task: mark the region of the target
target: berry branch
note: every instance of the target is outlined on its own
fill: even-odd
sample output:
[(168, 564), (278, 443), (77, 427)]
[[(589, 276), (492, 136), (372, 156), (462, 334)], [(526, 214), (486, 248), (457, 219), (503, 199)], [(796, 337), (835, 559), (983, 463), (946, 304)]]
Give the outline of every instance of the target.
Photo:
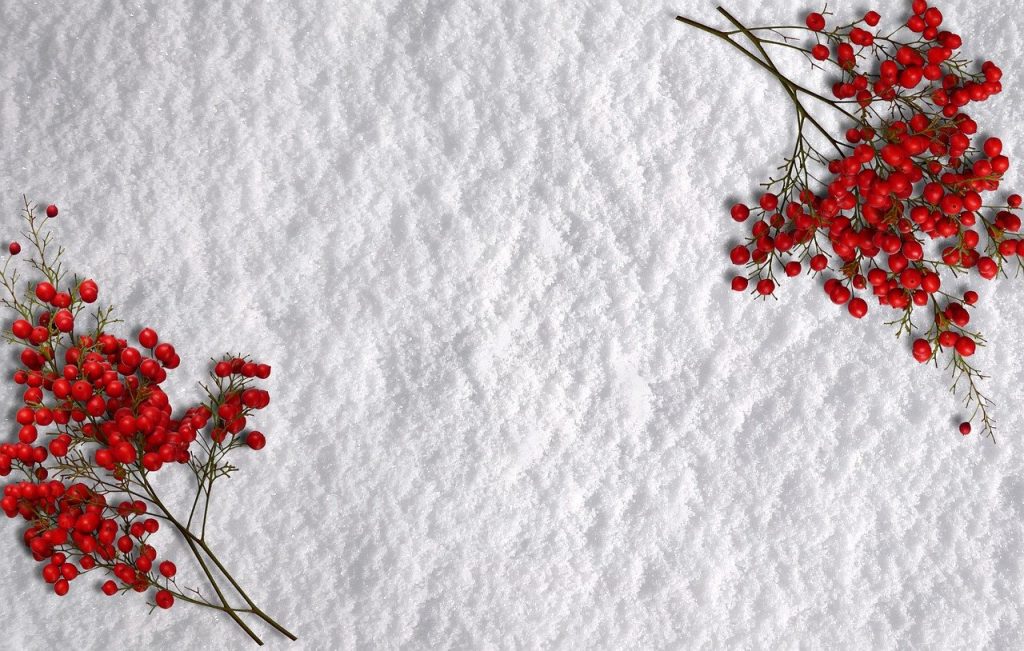
[[(26, 199), (23, 214), (28, 229), (23, 233), (33, 253), (28, 265), (42, 280), (23, 284), (11, 260), (22, 251), (20, 243), (12, 242), (0, 273), (0, 283), (7, 292), (0, 302), (18, 316), (2, 338), (23, 348), (13, 382), (24, 387), (23, 406), (17, 411), (18, 443), (0, 443), (0, 477), (16, 472), (24, 479), (4, 485), (0, 507), (9, 518), (22, 518), (30, 524), (23, 537), (34, 559), (45, 563), (41, 575), (59, 597), (68, 594), (71, 581), (90, 571), (105, 571), (112, 577), (100, 586), (105, 595), (154, 590), (152, 608), (170, 608), (178, 600), (227, 614), (257, 645), (263, 642), (242, 616), (256, 617), (293, 641), (297, 637), (256, 606), (210, 547), (206, 533), (214, 483), (238, 470), (226, 458), (239, 449), (261, 450), (267, 443), (263, 433), (247, 429), (248, 419), (269, 404), (269, 393), (254, 384), (269, 377), (271, 368), (237, 354), (214, 360), (212, 388), (203, 384), (206, 400), (176, 417), (161, 384), (181, 362), (172, 344), (159, 341), (156, 331), (144, 327), (137, 335), (141, 350), (108, 332), (117, 323), (111, 307), (89, 308), (98, 299), (99, 285), (90, 279), (67, 281), (61, 246), (54, 248), (53, 237)], [(162, 521), (184, 542), (215, 597), (207, 598), (197, 589), (178, 586), (176, 565), (168, 559), (159, 563), (150, 537), (160, 530)], [(185, 524), (164, 503), (151, 479), (158, 471), (178, 465), (191, 470), (197, 490)], [(81, 330), (82, 313), (92, 308), (93, 328)], [(56, 206), (46, 207), (47, 219), (58, 215)], [(193, 518), (202, 513), (198, 533)]]
[[(1007, 276), (1005, 265), (1015, 262), (1020, 273), (1024, 244), (1019, 244), (1021, 196), (1011, 193), (1004, 203), (983, 200), (982, 194), (997, 191), (1010, 163), (998, 138), (987, 138), (979, 148), (971, 142), (979, 127), (963, 109), (1001, 93), (1001, 70), (989, 61), (978, 66), (960, 57), (961, 37), (942, 28), (943, 14), (924, 0), (912, 0), (910, 17), (888, 34), (876, 29), (882, 16), (871, 10), (858, 20), (828, 29), (828, 9), (806, 15), (805, 25), (746, 26), (724, 8), (716, 9), (731, 25), (723, 30), (680, 15), (676, 20), (726, 42), (779, 81), (796, 113), (796, 135), (791, 154), (779, 168), (781, 177), (768, 179), (754, 211), (745, 204), (735, 204), (729, 213), (737, 223), (758, 216), (746, 241), (730, 250), (731, 262), (748, 270), (730, 281), (734, 291), (743, 292), (754, 282), (753, 295), (774, 298), (781, 272), (791, 278), (802, 274), (806, 263), (812, 275), (828, 274), (824, 287), (831, 301), (859, 319), (868, 314), (868, 302), (856, 293), (870, 290), (879, 305), (896, 313), (887, 323), (895, 327), (897, 337), (919, 333), (911, 347), (914, 358), (926, 364), (947, 353), (953, 393), (961, 395), (971, 419), (980, 419), (983, 434), (995, 441), (995, 422), (990, 413), (992, 403), (979, 389), (986, 376), (968, 361), (986, 340), (967, 328), (978, 293), (967, 290), (961, 297), (942, 290), (943, 278)], [(832, 81), (831, 98), (782, 73), (772, 54), (776, 53), (798, 53)], [(827, 110), (847, 126), (844, 134), (830, 133), (813, 110)], [(930, 324), (915, 323), (914, 310), (931, 305)], [(971, 432), (970, 421), (959, 426), (962, 434)]]

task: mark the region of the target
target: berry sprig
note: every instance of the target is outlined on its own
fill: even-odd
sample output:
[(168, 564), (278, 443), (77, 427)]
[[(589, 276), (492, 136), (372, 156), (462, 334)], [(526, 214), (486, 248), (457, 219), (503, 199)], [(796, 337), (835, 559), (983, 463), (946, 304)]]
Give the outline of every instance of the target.
[[(921, 363), (944, 361), (952, 376), (951, 392), (961, 394), (971, 417), (958, 428), (965, 436), (971, 432), (970, 420), (980, 419), (984, 434), (995, 441), (991, 402), (979, 389), (985, 376), (969, 361), (986, 339), (968, 325), (979, 294), (971, 289), (957, 294), (948, 288), (954, 278), (992, 280), (1012, 266), (1023, 267), (1024, 246), (1019, 239), (1021, 195), (1011, 194), (1002, 201), (983, 198), (997, 190), (1010, 165), (1000, 139), (992, 136), (977, 144), (978, 125), (964, 110), (1002, 92), (1000, 68), (988, 60), (979, 65), (960, 57), (961, 36), (944, 29), (942, 11), (922, 0), (912, 0), (910, 16), (892, 31), (879, 30), (881, 15), (873, 10), (851, 23), (830, 27), (828, 9), (806, 15), (803, 25), (747, 27), (721, 7), (717, 9), (733, 27), (724, 31), (681, 16), (676, 19), (725, 41), (778, 80), (796, 111), (797, 136), (777, 178), (768, 179), (754, 209), (742, 203), (731, 207), (731, 218), (740, 223), (755, 217), (749, 237), (730, 251), (730, 261), (747, 271), (732, 278), (731, 289), (763, 298), (775, 295), (782, 276), (825, 275), (824, 289), (830, 300), (859, 320), (869, 313), (869, 298), (889, 314), (897, 336), (912, 335), (911, 355)], [(781, 73), (771, 53), (799, 53), (831, 83), (830, 91), (817, 91)], [(829, 131), (812, 109), (833, 112), (846, 126), (842, 135)]]
[[(269, 393), (256, 385), (271, 375), (271, 367), (237, 354), (213, 361), (211, 382), (202, 385), (206, 399), (176, 415), (162, 386), (181, 361), (173, 345), (160, 339), (152, 327), (139, 330), (137, 347), (110, 332), (117, 322), (110, 307), (94, 308), (100, 289), (94, 279), (69, 278), (62, 264), (63, 248), (55, 248), (52, 236), (26, 199), (23, 215), (28, 228), (23, 234), (33, 254), (27, 264), (38, 278), (23, 283), (13, 260), (22, 250), (18, 241), (9, 245), (10, 255), (0, 269), (0, 302), (17, 315), (2, 337), (21, 348), (20, 365), (12, 381), (22, 388), (22, 407), (16, 411), (17, 442), (0, 444), (0, 476), (19, 475), (19, 479), (4, 486), (0, 507), (6, 516), (27, 521), (24, 540), (34, 559), (43, 564), (41, 575), (59, 597), (68, 594), (71, 584), (87, 572), (100, 571), (110, 576), (100, 587), (107, 596), (129, 592), (152, 593), (152, 607), (168, 609), (178, 600), (224, 612), (258, 644), (263, 643), (242, 617), (254, 615), (293, 641), (296, 637), (258, 608), (213, 552), (205, 535), (214, 483), (238, 470), (228, 459), (239, 449), (261, 450), (267, 442), (262, 432), (249, 429), (250, 419), (270, 402)], [(151, 536), (168, 529), (189, 549), (213, 596), (178, 583), (178, 567), (171, 560), (159, 558)], [(188, 518), (179, 518), (166, 507), (153, 484), (154, 473), (184, 467), (194, 475), (196, 491)], [(234, 605), (226, 592), (229, 585), (245, 605)], [(57, 207), (46, 207), (47, 219), (58, 216)]]

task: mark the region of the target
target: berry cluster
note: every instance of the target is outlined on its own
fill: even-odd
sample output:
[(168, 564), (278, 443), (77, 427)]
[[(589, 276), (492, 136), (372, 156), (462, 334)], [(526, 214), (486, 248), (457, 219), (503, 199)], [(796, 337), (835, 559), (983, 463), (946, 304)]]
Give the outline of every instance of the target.
[[(3, 338), (21, 347), (19, 368), (13, 373), (13, 383), (24, 388), (17, 413), (17, 442), (0, 444), (0, 477), (18, 473), (23, 478), (4, 486), (0, 507), (9, 518), (21, 518), (30, 523), (23, 537), (34, 559), (44, 564), (41, 575), (59, 597), (68, 593), (71, 582), (86, 572), (100, 570), (112, 577), (100, 586), (104, 594), (153, 591), (153, 604), (166, 610), (179, 600), (224, 611), (256, 641), (260, 641), (239, 614), (252, 613), (292, 639), (290, 633), (257, 608), (216, 557), (205, 540), (212, 484), (237, 470), (225, 458), (237, 448), (262, 449), (267, 443), (263, 433), (248, 429), (253, 413), (269, 405), (270, 393), (254, 384), (271, 376), (271, 366), (231, 354), (214, 363), (204, 401), (189, 407), (177, 416), (162, 386), (181, 361), (173, 345), (160, 339), (152, 327), (139, 330), (137, 347), (111, 333), (111, 308), (86, 311), (99, 297), (99, 287), (93, 279), (68, 281), (60, 260), (63, 250), (54, 252), (49, 232), (44, 235), (31, 205), (25, 203), (26, 235), (35, 253), (30, 266), (43, 277), (19, 292), (22, 284), (10, 263), (22, 248), (17, 241), (8, 246), (12, 255), (0, 269), (0, 282), (7, 292), (1, 303), (18, 314)], [(159, 561), (150, 537), (160, 529), (161, 520), (180, 536), (195, 557), (217, 598), (177, 585), (177, 566), (170, 560)], [(195, 475), (196, 493), (187, 520), (178, 519), (162, 502), (152, 483), (153, 474), (171, 466), (186, 467)], [(247, 607), (232, 606), (219, 585), (226, 579), (244, 601)], [(56, 206), (46, 208), (47, 217), (57, 217)]]
[[(748, 239), (730, 250), (730, 262), (746, 269), (730, 281), (733, 290), (761, 297), (775, 296), (781, 276), (824, 275), (823, 289), (829, 300), (857, 320), (868, 315), (871, 301), (888, 313), (899, 335), (915, 332), (911, 355), (922, 364), (945, 358), (953, 374), (953, 391), (966, 382), (965, 402), (994, 440), (994, 422), (989, 413), (990, 401), (980, 393), (977, 382), (985, 377), (968, 361), (985, 339), (968, 327), (978, 292), (949, 290), (954, 278), (991, 280), (1022, 262), (1020, 195), (1010, 194), (1003, 202), (985, 197), (997, 191), (1011, 164), (998, 137), (977, 138), (979, 127), (965, 110), (1002, 92), (1000, 68), (988, 60), (977, 67), (958, 56), (962, 37), (943, 28), (943, 14), (923, 0), (912, 0), (910, 18), (892, 32), (877, 30), (882, 15), (872, 10), (852, 23), (829, 28), (827, 11), (808, 14), (803, 25), (747, 27), (720, 8), (734, 29), (722, 31), (680, 16), (680, 21), (723, 39), (778, 79), (795, 107), (798, 138), (778, 177), (769, 180), (755, 207), (736, 203), (730, 210), (733, 221), (754, 221)], [(771, 48), (799, 52), (831, 81), (831, 95), (807, 87), (783, 74), (772, 59)], [(824, 127), (810, 106), (833, 110), (847, 123), (845, 132), (837, 136)], [(959, 430), (965, 435), (972, 430), (966, 421)]]

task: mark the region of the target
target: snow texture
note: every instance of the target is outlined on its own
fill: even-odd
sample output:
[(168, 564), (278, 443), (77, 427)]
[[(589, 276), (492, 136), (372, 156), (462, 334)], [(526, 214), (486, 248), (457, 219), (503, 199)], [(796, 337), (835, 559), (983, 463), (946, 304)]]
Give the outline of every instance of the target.
[[(979, 355), (1000, 420), (999, 445), (955, 432), (960, 403), (947, 393), (947, 374), (917, 365), (877, 309), (858, 323), (827, 302), (813, 281), (787, 283), (776, 301), (754, 302), (727, 291), (728, 249), (742, 234), (725, 213), (730, 201), (750, 198), (788, 149), (793, 115), (778, 85), (727, 45), (672, 20), (678, 12), (722, 25), (710, 2), (392, 0), (211, 3), (207, 1), (35, 3), (0, 1), (3, 225), (15, 233), (21, 196), (62, 207), (54, 225), (75, 271), (94, 277), (125, 319), (125, 335), (151, 324), (184, 358), (169, 386), (182, 405), (195, 398), (210, 356), (242, 350), (274, 365), (271, 407), (258, 420), (270, 443), (220, 489), (211, 539), (258, 603), (300, 635), (295, 645), (254, 623), (271, 648), (1020, 648), (1024, 643), (1024, 465), (1019, 282), (986, 284), (976, 320), (992, 341)], [(105, 598), (92, 575), (76, 581), (65, 599), (53, 597), (20, 543), (20, 527), (8, 522), (0, 539), (7, 565), (0, 578), (4, 649), (251, 648), (251, 642), (224, 616), (184, 605), (148, 616), (144, 598)], [(1002, 134), (1011, 156), (1022, 151), (1016, 112), (1024, 97), (1017, 37), (1024, 29), (1016, 1), (944, 5), (971, 54), (1002, 63), (1006, 93), (974, 112), (984, 131)], [(729, 1), (730, 10), (753, 23), (794, 22), (811, 6), (803, 2)], [(838, 2), (841, 18), (859, 16), (866, 3)], [(200, 575), (179, 556), (183, 576), (200, 586)], [(14, 350), (4, 356), (5, 378), (14, 366)]]

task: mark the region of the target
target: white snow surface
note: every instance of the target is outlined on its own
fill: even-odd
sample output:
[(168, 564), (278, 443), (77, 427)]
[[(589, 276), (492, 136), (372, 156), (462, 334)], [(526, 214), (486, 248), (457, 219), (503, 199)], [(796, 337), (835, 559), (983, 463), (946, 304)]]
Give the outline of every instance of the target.
[[(975, 321), (992, 342), (978, 354), (999, 419), (999, 444), (955, 432), (961, 410), (943, 370), (918, 366), (877, 309), (858, 323), (830, 304), (810, 278), (786, 283), (775, 301), (755, 302), (727, 290), (728, 250), (744, 233), (726, 214), (732, 200), (748, 200), (785, 154), (794, 132), (792, 110), (775, 82), (725, 44), (672, 20), (680, 12), (724, 27), (711, 2), (390, 0), (215, 3), (177, 0), (165, 2), (0, 2), (0, 99), (2, 240), (17, 233), (21, 196), (62, 207), (53, 225), (74, 271), (98, 279), (102, 299), (117, 304), (126, 336), (149, 324), (175, 345), (184, 362), (167, 383), (176, 403), (188, 407), (212, 356), (243, 351), (273, 365), (271, 405), (256, 421), (269, 440), (263, 452), (238, 455), (241, 471), (217, 490), (210, 540), (259, 604), (300, 636), (294, 645), (253, 621), (271, 649), (512, 648), (1020, 648), (1023, 644), (1024, 436), (1021, 287), (1012, 279), (985, 284)], [(104, 597), (98, 575), (84, 575), (63, 600), (54, 596), (20, 542), (22, 525), (8, 520), (0, 537), (3, 649), (251, 648), (250, 640), (224, 615), (185, 604), (151, 614), (141, 596)], [(943, 5), (971, 56), (991, 57), (1004, 67), (1006, 93), (973, 111), (984, 132), (1001, 134), (1011, 157), (1022, 150), (1017, 108), (1024, 99), (1016, 1)], [(799, 21), (809, 3), (729, 0), (733, 13), (756, 25)], [(198, 570), (176, 553), (186, 583), (204, 586)], [(837, 2), (840, 18), (859, 16), (866, 3)], [(4, 378), (15, 366), (13, 349), (4, 358)], [(162, 550), (173, 536), (164, 530), (153, 541)]]

